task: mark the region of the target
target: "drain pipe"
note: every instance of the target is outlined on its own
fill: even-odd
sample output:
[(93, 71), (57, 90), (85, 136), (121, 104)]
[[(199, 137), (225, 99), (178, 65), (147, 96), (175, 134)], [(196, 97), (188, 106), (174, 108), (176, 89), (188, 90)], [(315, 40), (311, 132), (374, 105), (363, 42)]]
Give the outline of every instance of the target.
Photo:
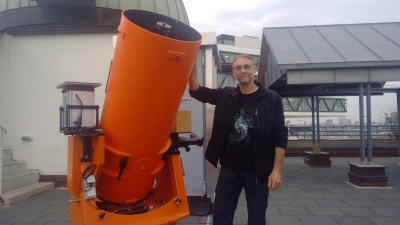
[(1, 135), (0, 142), (0, 205), (4, 205), (4, 201), (1, 196), (2, 192), (1, 189), (2, 191), (2, 174), (3, 158), (3, 134), (7, 134), (7, 130), (4, 128), (0, 126), (0, 131)]

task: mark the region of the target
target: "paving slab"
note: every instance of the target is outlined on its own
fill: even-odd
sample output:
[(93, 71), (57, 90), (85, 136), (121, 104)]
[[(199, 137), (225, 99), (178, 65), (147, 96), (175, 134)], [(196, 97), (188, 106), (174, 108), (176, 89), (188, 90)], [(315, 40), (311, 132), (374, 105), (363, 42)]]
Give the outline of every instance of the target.
[(44, 217), (49, 215), (49, 213), (41, 212), (26, 212), (24, 213), (20, 213), (6, 220), (6, 222), (13, 222), (18, 223), (16, 222), (23, 223), (33, 223)]
[[(379, 215), (388, 217), (395, 216), (400, 217), (400, 207), (368, 207), (372, 210), (378, 213)], [(399, 223), (400, 225), (400, 220)]]
[(344, 206), (342, 207), (351, 206), (344, 201), (346, 200), (338, 199), (316, 199), (314, 200), (318, 203), (317, 204), (323, 207), (330, 207), (335, 206), (333, 207)]
[(368, 206), (366, 207), (373, 206), (379, 206), (378, 204), (373, 201), (369, 199), (356, 199), (352, 200), (348, 199), (343, 200), (349, 205), (352, 206), (359, 207), (357, 206), (363, 207)]
[(348, 216), (378, 216), (380, 215), (376, 212), (372, 210), (367, 207), (337, 207)]
[(278, 210), (279, 210), (280, 214), (285, 215), (299, 215), (297, 216), (304, 215), (312, 215), (311, 211), (306, 207), (302, 207), (284, 206), (277, 206)]
[(339, 223), (337, 224), (344, 225), (376, 225), (372, 221), (365, 217), (357, 217), (339, 216), (333, 216), (333, 219)]
[(279, 215), (270, 215), (268, 216), (267, 217), (267, 221), (268, 225), (281, 225), (285, 224), (296, 225), (304, 225), (301, 221), (297, 216)]
[(312, 213), (313, 215), (322, 216), (345, 216), (345, 214), (336, 207), (308, 207), (308, 208)]
[(367, 218), (374, 222), (374, 224), (379, 225), (399, 225), (400, 217), (369, 217)]
[(311, 225), (339, 225), (332, 217), (328, 216), (299, 216), (299, 219), (304, 223), (302, 224)]
[(325, 198), (321, 195), (323, 194), (317, 193), (295, 193), (298, 198), (303, 199), (323, 199)]
[(387, 206), (400, 207), (400, 201), (398, 200), (388, 200), (374, 199), (373, 201), (379, 205), (382, 206)]
[(317, 202), (313, 199), (287, 199), (288, 203), (289, 201), (290, 206), (318, 206)]
[(38, 222), (55, 223), (65, 223), (69, 221), (69, 217), (68, 213), (56, 213), (52, 212), (54, 213), (49, 213), (45, 216), (36, 221)]

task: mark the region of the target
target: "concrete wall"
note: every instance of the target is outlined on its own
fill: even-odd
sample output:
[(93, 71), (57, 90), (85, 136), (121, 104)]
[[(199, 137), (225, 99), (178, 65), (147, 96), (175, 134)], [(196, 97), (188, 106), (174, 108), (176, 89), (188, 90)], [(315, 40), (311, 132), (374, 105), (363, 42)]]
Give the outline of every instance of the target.
[[(104, 96), (104, 90), (110, 65), (113, 55), (112, 34), (90, 34), (10, 36), (3, 33), (0, 37), (0, 124), (7, 129), (8, 134), (4, 136), (4, 148), (13, 150), (13, 158), (26, 161), (29, 169), (39, 169), (42, 175), (65, 175), (67, 170), (67, 137), (59, 133), (59, 113), (58, 109), (62, 102), (61, 90), (54, 87), (66, 81), (102, 83), (104, 85), (96, 89), (96, 103), (102, 107)], [(20, 136), (33, 136), (33, 141), (22, 141)]]

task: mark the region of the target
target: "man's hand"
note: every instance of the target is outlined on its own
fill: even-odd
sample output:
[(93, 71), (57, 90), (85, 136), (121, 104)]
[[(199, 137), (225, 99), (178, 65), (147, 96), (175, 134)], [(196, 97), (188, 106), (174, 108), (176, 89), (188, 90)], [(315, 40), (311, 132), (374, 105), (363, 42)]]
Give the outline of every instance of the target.
[(268, 187), (270, 190), (274, 190), (278, 188), (280, 186), (281, 182), (281, 172), (273, 170), (268, 179)]
[(285, 153), (285, 149), (279, 147), (275, 147), (275, 155), (274, 168), (268, 179), (268, 187), (270, 190), (274, 190), (278, 188), (280, 186), (281, 182), (281, 174), (283, 163)]

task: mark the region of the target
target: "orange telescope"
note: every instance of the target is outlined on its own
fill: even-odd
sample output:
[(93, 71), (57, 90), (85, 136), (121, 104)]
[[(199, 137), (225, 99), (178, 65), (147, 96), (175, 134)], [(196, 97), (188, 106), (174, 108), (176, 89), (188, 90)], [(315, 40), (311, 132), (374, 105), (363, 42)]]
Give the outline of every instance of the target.
[[(140, 10), (124, 10), (122, 15), (112, 64), (107, 85), (100, 127), (96, 122), (96, 126), (90, 127), (98, 120), (98, 106), (94, 106), (94, 88), (101, 84), (66, 82), (57, 87), (63, 89), (63, 107), (60, 107), (60, 132), (72, 136), (68, 138), (68, 163), (67, 188), (71, 195), (70, 204), (70, 219), (74, 224), (85, 225), (100, 224), (107, 225), (122, 224), (137, 225), (141, 224), (156, 225), (173, 223), (189, 215), (189, 211), (178, 148), (196, 144), (201, 147), (203, 140), (192, 134), (190, 138), (180, 138), (178, 132), (190, 132), (189, 129), (176, 129), (178, 119), (177, 112), (201, 43), (201, 35), (194, 29), (174, 19), (154, 13)], [(185, 113), (184, 122), (188, 116)], [(93, 110), (97, 110), (94, 116)]]
[[(101, 200), (122, 204), (132, 204), (145, 197), (153, 186), (155, 176), (163, 166), (162, 156), (170, 146), (169, 135), (193, 66), (201, 41), (201, 37), (199, 33), (185, 24), (164, 16), (139, 10), (128, 10), (123, 12), (111, 70), (108, 83), (102, 116), (101, 123), (105, 138), (105, 160), (103, 172), (97, 185), (97, 195)], [(119, 165), (126, 163), (126, 167), (122, 169)]]

